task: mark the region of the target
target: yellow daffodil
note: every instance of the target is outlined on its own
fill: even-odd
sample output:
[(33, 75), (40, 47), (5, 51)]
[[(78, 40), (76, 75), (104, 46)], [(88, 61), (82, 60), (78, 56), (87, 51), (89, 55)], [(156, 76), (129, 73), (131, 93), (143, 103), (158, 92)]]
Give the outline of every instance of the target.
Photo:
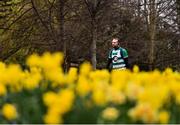
[(40, 73), (36, 73), (32, 74), (33, 73), (29, 74), (28, 75), (24, 80), (24, 87), (29, 90), (31, 90), (37, 88), (39, 84), (42, 79), (42, 77)]
[(70, 69), (67, 75), (67, 82), (70, 83), (74, 83), (77, 79), (78, 76), (77, 71), (78, 69), (74, 67), (70, 68)]
[(14, 105), (10, 104), (6, 104), (4, 105), (3, 105), (2, 109), (2, 113), (4, 117), (8, 120), (13, 120), (17, 118), (17, 111)]
[(88, 62), (83, 63), (80, 67), (80, 74), (83, 75), (88, 75), (92, 69), (91, 64)]
[(168, 112), (166, 111), (161, 111), (159, 114), (159, 122), (163, 124), (167, 124), (169, 121), (170, 116)]
[(113, 88), (110, 88), (110, 86), (107, 92), (107, 100), (112, 103), (117, 104), (121, 104), (125, 103), (126, 98), (124, 93), (123, 93), (120, 91), (118, 91)]
[(63, 123), (63, 119), (62, 118), (59, 114), (53, 113), (49, 113), (45, 115), (44, 118), (44, 123), (47, 124), (59, 124)]
[(139, 71), (139, 68), (136, 64), (133, 68), (133, 72), (136, 73), (140, 72)]
[(106, 109), (102, 111), (102, 118), (106, 120), (114, 121), (115, 120), (119, 117), (120, 113), (119, 112), (116, 108), (112, 107), (107, 107)]
[(6, 86), (1, 83), (0, 84), (0, 96), (4, 96), (7, 92)]
[(59, 100), (58, 98), (57, 103), (59, 105), (56, 105), (61, 107), (59, 107), (61, 110), (61, 112), (59, 113), (63, 114), (71, 110), (72, 107), (74, 102), (75, 96), (73, 91), (69, 89), (66, 89), (59, 92)]
[(156, 123), (157, 121), (157, 111), (152, 108), (148, 103), (142, 103), (140, 104), (139, 104), (134, 108), (130, 110), (129, 110), (128, 114), (132, 119), (138, 121), (136, 120), (140, 120), (144, 122), (145, 123)]
[(107, 100), (106, 96), (104, 92), (100, 90), (95, 90), (94, 92), (93, 90), (92, 99), (96, 105), (102, 106), (106, 104)]
[(50, 91), (50, 92), (45, 93), (43, 96), (43, 101), (46, 106), (50, 106), (54, 104), (58, 98), (58, 95), (55, 93)]
[(79, 78), (76, 86), (76, 90), (81, 97), (82, 95), (82, 97), (87, 95), (92, 89), (92, 85), (91, 84), (87, 79), (87, 78), (83, 76), (79, 76)]

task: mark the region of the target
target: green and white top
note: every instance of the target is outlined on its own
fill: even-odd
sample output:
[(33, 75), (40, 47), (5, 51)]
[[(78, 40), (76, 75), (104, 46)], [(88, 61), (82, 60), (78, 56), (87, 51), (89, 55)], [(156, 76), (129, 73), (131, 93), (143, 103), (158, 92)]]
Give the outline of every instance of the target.
[(124, 58), (127, 58), (128, 57), (128, 53), (127, 53), (126, 49), (119, 47), (118, 49), (114, 49), (114, 47), (109, 53), (109, 54), (108, 58), (111, 59), (112, 59), (112, 69), (122, 69), (126, 68), (126, 64), (125, 63)]

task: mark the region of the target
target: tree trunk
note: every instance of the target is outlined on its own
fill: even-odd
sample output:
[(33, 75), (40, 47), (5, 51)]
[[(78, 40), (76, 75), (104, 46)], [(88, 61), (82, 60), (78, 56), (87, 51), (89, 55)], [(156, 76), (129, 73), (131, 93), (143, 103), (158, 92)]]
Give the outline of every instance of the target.
[(99, 0), (90, 1), (92, 0), (87, 1), (89, 0), (84, 0), (85, 3), (89, 12), (91, 20), (91, 34), (92, 38), (91, 47), (91, 62), (94, 70), (95, 69), (96, 69), (97, 62), (96, 57), (96, 52), (97, 54), (96, 50), (97, 36), (97, 24), (96, 19), (98, 8), (101, 2), (101, 0), (97, 1)]
[[(64, 18), (64, 14), (65, 0), (59, 0), (59, 25), (60, 23), (59, 27), (60, 25), (59, 34), (59, 39), (57, 45), (57, 51), (61, 51), (62, 49), (64, 56), (64, 65), (63, 68), (64, 66), (64, 71), (67, 72), (67, 62), (68, 64), (67, 59), (67, 43), (64, 39), (64, 20), (65, 22)], [(61, 42), (63, 44), (63, 48), (61, 48)]]
[(149, 29), (150, 27), (149, 31), (150, 41), (150, 57), (149, 55), (150, 60), (150, 64), (149, 66), (150, 70), (153, 70), (154, 66), (155, 54), (155, 42), (156, 28), (156, 11), (155, 0), (150, 0), (150, 15), (149, 17), (150, 25)]
[(96, 50), (97, 36), (97, 27), (96, 20), (94, 19), (92, 19), (92, 39), (91, 52), (92, 50), (91, 54), (92, 52), (91, 60), (93, 67), (93, 69), (96, 69), (97, 60), (96, 59)]
[[(63, 0), (59, 0), (58, 4), (59, 2), (58, 7), (59, 7), (58, 10), (59, 10), (58, 14), (59, 28), (59, 40), (57, 41), (57, 45), (56, 48), (57, 46), (57, 51), (58, 51), (62, 50), (65, 55), (66, 53), (64, 46), (66, 46), (64, 42), (64, 7), (65, 1)], [(63, 44), (63, 50), (61, 45), (61, 44)]]
[(147, 29), (148, 33), (149, 31), (149, 22), (148, 18), (149, 16), (147, 7), (148, 5), (147, 4), (147, 0), (144, 0), (144, 12), (145, 18)]

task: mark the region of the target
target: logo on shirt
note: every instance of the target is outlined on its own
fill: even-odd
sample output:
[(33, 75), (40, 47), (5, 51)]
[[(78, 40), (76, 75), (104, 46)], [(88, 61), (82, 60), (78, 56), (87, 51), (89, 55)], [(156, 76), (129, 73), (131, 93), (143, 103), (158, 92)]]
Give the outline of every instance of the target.
[(113, 59), (114, 62), (117, 62), (118, 58), (117, 56), (114, 56)]

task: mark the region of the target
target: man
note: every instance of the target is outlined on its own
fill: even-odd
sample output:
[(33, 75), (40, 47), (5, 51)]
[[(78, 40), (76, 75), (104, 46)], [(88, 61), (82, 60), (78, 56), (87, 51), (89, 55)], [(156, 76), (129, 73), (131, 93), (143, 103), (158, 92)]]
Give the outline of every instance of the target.
[(108, 58), (107, 69), (109, 69), (111, 71), (113, 69), (121, 69), (119, 70), (129, 68), (128, 61), (128, 54), (126, 50), (126, 49), (123, 48), (119, 46), (119, 39), (117, 38), (113, 38), (112, 42), (111, 43), (113, 48), (110, 50)]

